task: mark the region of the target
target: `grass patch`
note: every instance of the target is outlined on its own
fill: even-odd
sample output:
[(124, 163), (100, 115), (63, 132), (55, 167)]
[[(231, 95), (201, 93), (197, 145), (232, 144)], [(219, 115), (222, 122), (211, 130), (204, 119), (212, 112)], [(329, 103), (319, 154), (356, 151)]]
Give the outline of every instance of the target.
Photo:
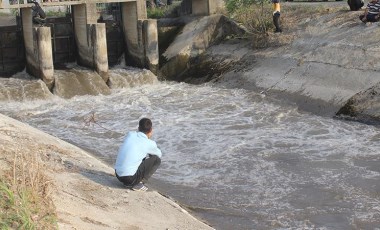
[(67, 13), (67, 12), (59, 10), (58, 11), (52, 10), (48, 10), (50, 11), (45, 11), (45, 12), (48, 18), (49, 17), (65, 17)]
[(171, 17), (177, 17), (178, 15), (177, 11), (176, 13), (178, 7), (180, 7), (181, 2), (179, 1), (173, 1), (172, 5), (170, 5), (159, 7), (151, 7), (147, 8), (147, 14), (148, 18), (157, 19)]
[[(57, 229), (57, 223), (56, 219), (55, 208), (51, 199), (51, 184), (48, 178), (43, 171), (42, 162), (37, 154), (25, 156), (21, 154), (14, 154), (4, 153), (8, 156), (6, 160), (12, 168), (4, 171), (0, 180), (0, 229)], [(9, 159), (13, 156), (13, 160)]]
[(165, 17), (167, 11), (166, 7), (156, 7), (154, 8), (148, 8), (147, 11), (148, 18), (158, 19), (161, 18)]

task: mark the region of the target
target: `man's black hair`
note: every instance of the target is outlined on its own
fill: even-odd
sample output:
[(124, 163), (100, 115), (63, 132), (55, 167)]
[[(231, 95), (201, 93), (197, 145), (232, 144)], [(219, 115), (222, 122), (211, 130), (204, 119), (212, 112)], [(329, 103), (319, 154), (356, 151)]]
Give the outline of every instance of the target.
[(145, 133), (145, 134), (151, 131), (152, 127), (152, 121), (150, 119), (146, 118), (142, 118), (139, 122), (139, 125), (138, 130), (141, 132)]

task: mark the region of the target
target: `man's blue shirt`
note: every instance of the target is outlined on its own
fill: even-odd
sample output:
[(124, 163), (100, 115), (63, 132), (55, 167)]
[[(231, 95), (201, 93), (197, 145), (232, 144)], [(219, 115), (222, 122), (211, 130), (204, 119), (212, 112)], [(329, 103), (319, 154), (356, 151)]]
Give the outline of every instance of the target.
[(161, 158), (162, 154), (155, 141), (149, 139), (145, 134), (141, 132), (132, 131), (128, 133), (120, 149), (116, 160), (115, 167), (116, 172), (120, 177), (125, 176), (133, 176), (136, 172), (143, 159), (149, 155), (147, 154), (156, 155)]

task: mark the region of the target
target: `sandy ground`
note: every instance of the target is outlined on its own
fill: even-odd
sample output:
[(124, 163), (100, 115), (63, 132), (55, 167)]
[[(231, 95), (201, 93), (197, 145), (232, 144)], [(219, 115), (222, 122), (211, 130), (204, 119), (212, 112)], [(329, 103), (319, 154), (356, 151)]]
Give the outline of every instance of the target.
[(142, 192), (132, 191), (123, 187), (113, 175), (113, 169), (104, 164), (81, 149), (20, 122), (0, 114), (0, 171), (11, 167), (5, 163), (5, 154), (12, 152), (20, 154), (33, 154), (38, 153), (44, 163), (46, 171), (52, 179), (54, 185), (53, 200), (56, 207), (60, 229), (137, 229), (197, 229), (212, 229), (211, 227), (196, 219), (173, 201), (161, 195), (156, 191)]

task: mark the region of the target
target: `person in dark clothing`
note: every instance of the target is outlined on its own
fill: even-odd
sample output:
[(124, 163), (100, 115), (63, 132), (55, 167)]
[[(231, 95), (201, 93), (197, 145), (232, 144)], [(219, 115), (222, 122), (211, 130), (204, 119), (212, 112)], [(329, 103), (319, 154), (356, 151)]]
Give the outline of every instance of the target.
[(351, 11), (357, 11), (361, 9), (364, 5), (364, 4), (363, 0), (348, 0), (347, 2), (349, 6)]
[(33, 23), (36, 24), (40, 25), (44, 25), (46, 21), (46, 15), (42, 8), (41, 7), (38, 2), (34, 1), (30, 1), (29, 3), (34, 3), (34, 6), (32, 6), (32, 15)]
[(279, 33), (280, 32), (281, 34), (282, 30), (280, 26), (280, 0), (272, 0), (274, 12), (273, 10), (273, 21), (275, 28), (275, 33)]

